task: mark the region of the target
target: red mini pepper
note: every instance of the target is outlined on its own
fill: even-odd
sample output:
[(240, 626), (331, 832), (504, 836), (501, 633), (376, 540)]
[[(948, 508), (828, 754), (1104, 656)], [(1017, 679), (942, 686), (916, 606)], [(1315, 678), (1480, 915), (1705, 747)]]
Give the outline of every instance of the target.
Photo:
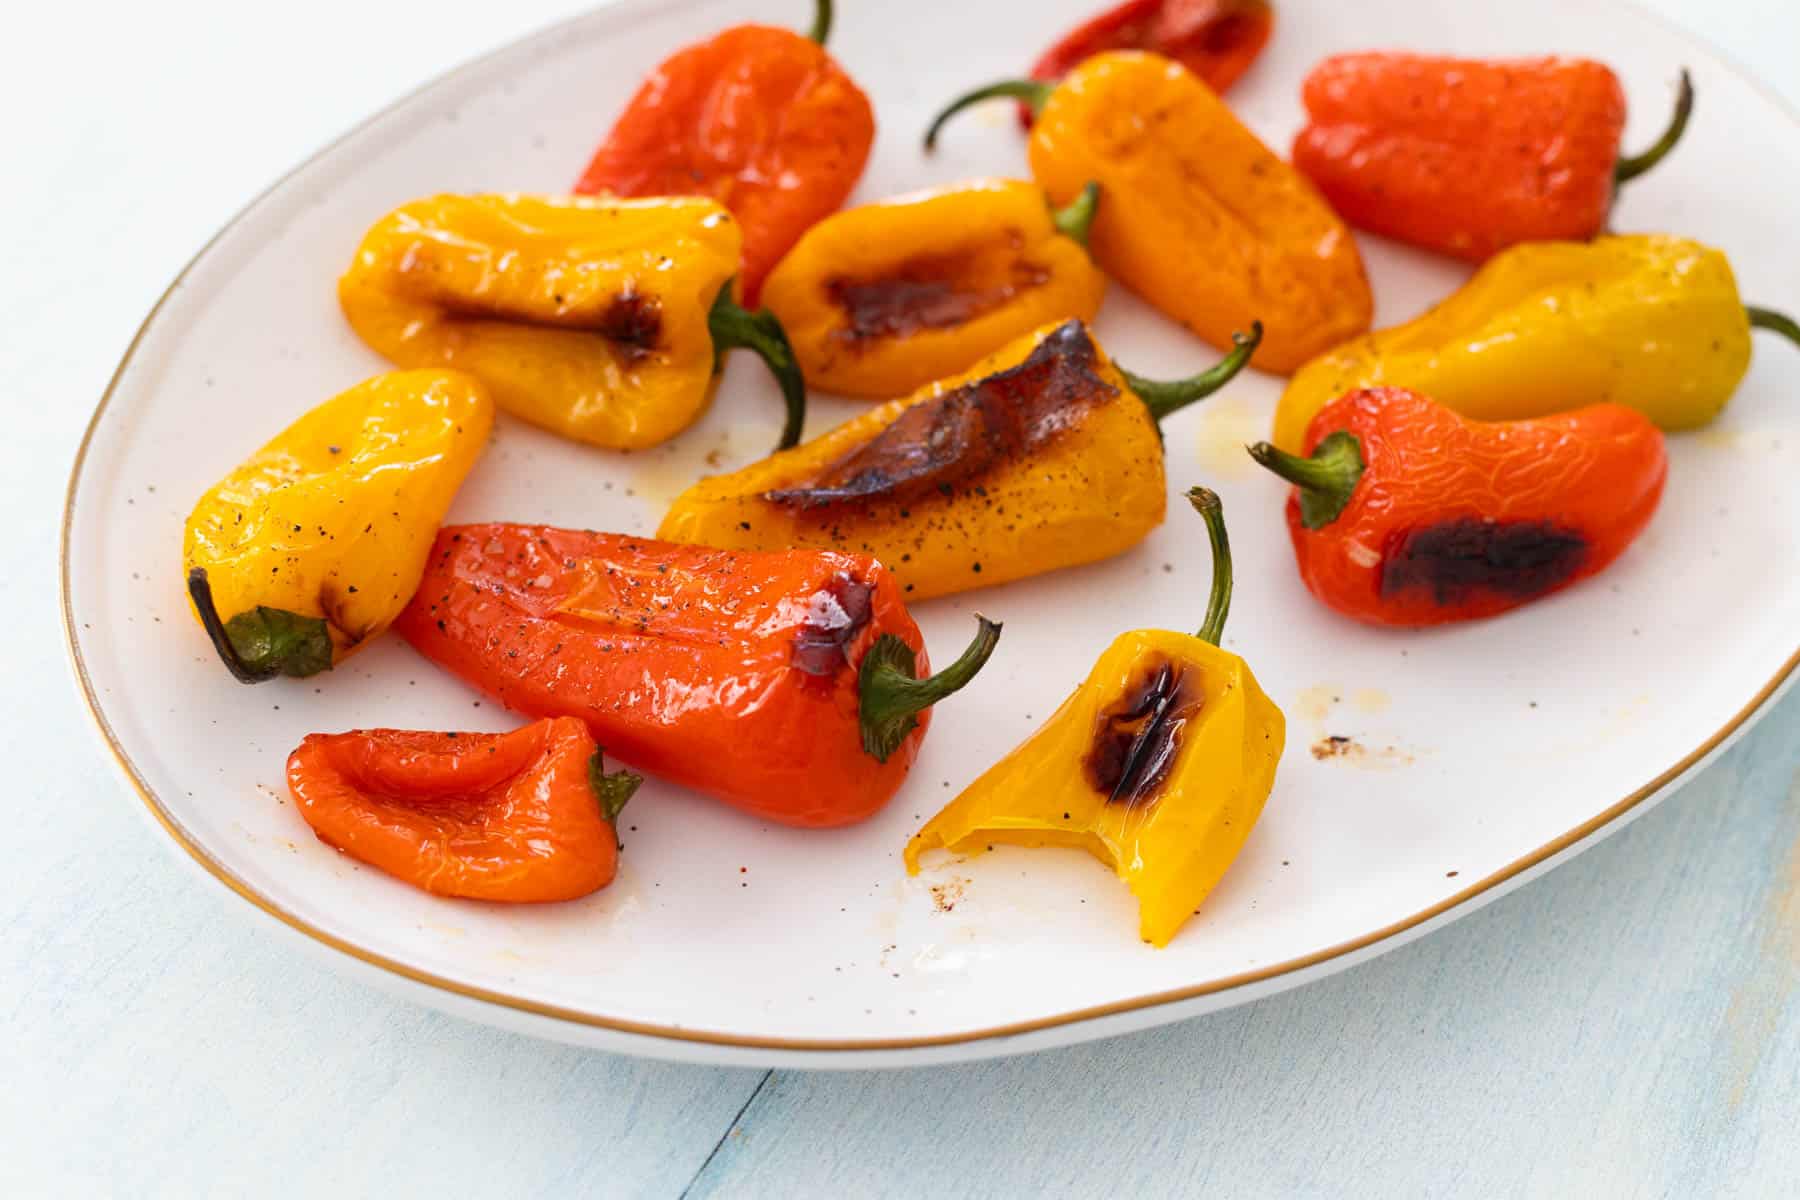
[(720, 201), (735, 215), (743, 233), (742, 303), (754, 308), (764, 277), (809, 227), (841, 206), (858, 183), (875, 134), (870, 100), (822, 47), (831, 22), (830, 0), (819, 0), (810, 38), (784, 29), (758, 25), (739, 25), (672, 55), (646, 78), (575, 185), (576, 192), (624, 196), (699, 195)]
[[(1271, 36), (1274, 12), (1268, 0), (1128, 0), (1100, 14), (1066, 34), (1039, 58), (1029, 72), (1029, 78), (1054, 83), (1086, 59), (1111, 50), (1149, 50), (1180, 63), (1215, 91), (1223, 94), (1253, 63)], [(1029, 128), (1034, 118), (1029, 104), (1020, 104), (1020, 122)]]
[(1000, 626), (982, 619), (975, 641), (957, 662), (930, 679), (922, 638), (886, 568), (866, 556), (819, 551), (738, 552), (617, 535), (510, 524), (447, 527), (440, 532), (415, 598), (393, 626), (423, 654), (509, 707), (534, 716), (576, 716), (621, 760), (780, 823), (812, 827), (848, 824), (873, 814), (897, 791), (918, 751), (930, 707), (971, 680), (994, 649)]
[(427, 732), (385, 729), (309, 735), (287, 760), (287, 782), (301, 814), (323, 842), (431, 893), (491, 901), (534, 902), (572, 899), (605, 887), (615, 876), (619, 847), (613, 823), (641, 780), (628, 772), (604, 773), (600, 751), (582, 721), (567, 718), (540, 721), (505, 734)]
[(1618, 78), (1605, 64), (1583, 59), (1474, 60), (1392, 53), (1359, 53), (1330, 57), (1313, 70), (1302, 87), (1309, 122), (1296, 137), (1292, 160), (1349, 223), (1370, 231), (1470, 261), (1481, 261), (1510, 246), (1528, 241), (1589, 239), (1604, 229), (1617, 185), (1648, 170), (1671, 150), (1684, 131), (1693, 103), (1692, 85), (1684, 70), (1674, 119), (1659, 141), (1641, 156), (1619, 157), (1627, 104)]
[(1305, 459), (1260, 442), (1249, 450), (1260, 463), (1297, 486), (1288, 503), (1287, 518), (1301, 577), (1317, 598), (1347, 616), (1378, 625), (1421, 626), (1486, 617), (1516, 607), (1601, 571), (1619, 556), (1648, 523), (1660, 499), (1668, 466), (1662, 434), (1643, 414), (1620, 405), (1602, 404), (1531, 420), (1484, 422), (1467, 419), (1416, 392), (1395, 387), (1355, 390), (1323, 408), (1307, 427)]

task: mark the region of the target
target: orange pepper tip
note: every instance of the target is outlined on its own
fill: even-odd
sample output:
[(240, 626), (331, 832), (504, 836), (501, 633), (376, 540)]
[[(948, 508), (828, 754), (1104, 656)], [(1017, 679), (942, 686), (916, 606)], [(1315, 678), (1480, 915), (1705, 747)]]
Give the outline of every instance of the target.
[(826, 44), (833, 22), (833, 7), (832, 0), (817, 0), (814, 19), (807, 36), (809, 40), (821, 46)]
[(1201, 627), (1196, 636), (1214, 646), (1219, 646), (1230, 607), (1233, 587), (1233, 570), (1228, 535), (1223, 516), (1222, 501), (1216, 493), (1204, 487), (1194, 487), (1187, 492), (1188, 501), (1202, 517), (1207, 526), (1213, 559), (1213, 574), (1207, 609)]
[(1758, 306), (1746, 306), (1746, 316), (1751, 327), (1774, 331), (1785, 337), (1796, 345), (1800, 347), (1800, 322), (1778, 311)]
[(623, 769), (608, 774), (604, 768), (604, 751), (598, 748), (588, 761), (589, 782), (596, 796), (603, 816), (609, 823), (615, 825), (621, 812), (643, 782), (643, 776)]
[(1097, 213), (1102, 188), (1097, 181), (1089, 181), (1078, 195), (1065, 207), (1051, 210), (1052, 221), (1056, 229), (1085, 249), (1088, 245), (1088, 239), (1092, 224)]
[(195, 566), (188, 574), (188, 591), (203, 626), (221, 660), (236, 680), (250, 685), (279, 676), (306, 677), (331, 668), (334, 649), (327, 622), (323, 617), (311, 617), (261, 605), (222, 621), (214, 601), (206, 568)]
[(749, 310), (738, 304), (733, 296), (733, 281), (728, 281), (720, 290), (709, 313), (709, 331), (714, 349), (716, 371), (725, 351), (738, 348), (749, 349), (761, 358), (775, 379), (782, 393), (786, 414), (777, 450), (789, 449), (800, 442), (804, 425), (806, 406), (805, 380), (784, 328), (776, 317), (766, 309)]
[(1662, 135), (1649, 149), (1637, 155), (1622, 158), (1615, 164), (1614, 177), (1615, 184), (1622, 184), (1652, 169), (1671, 151), (1680, 140), (1688, 124), (1693, 110), (1695, 95), (1690, 74), (1685, 67), (1681, 72), (1676, 104), (1672, 119)]
[(1003, 626), (977, 613), (978, 633), (959, 658), (945, 669), (925, 679), (915, 678), (916, 654), (910, 646), (896, 635), (884, 634), (871, 645), (859, 669), (859, 720), (864, 751), (884, 764), (918, 726), (918, 713), (966, 686), (984, 666), (996, 648)]
[(1301, 519), (1307, 529), (1316, 530), (1334, 521), (1348, 504), (1366, 468), (1359, 439), (1349, 431), (1337, 430), (1322, 439), (1309, 457), (1303, 458), (1281, 450), (1266, 441), (1246, 447), (1251, 456), (1261, 465), (1298, 488)]
[(936, 116), (927, 129), (924, 139), (924, 147), (927, 152), (934, 150), (938, 133), (949, 118), (964, 109), (982, 101), (995, 98), (1010, 98), (1023, 101), (1034, 117), (1039, 114), (1057, 85), (1053, 82), (1031, 79), (1016, 79), (1001, 81), (979, 87), (956, 98)]
[(1254, 320), (1249, 333), (1233, 333), (1233, 350), (1214, 367), (1188, 378), (1171, 381), (1157, 381), (1140, 376), (1115, 364), (1130, 388), (1149, 408), (1154, 419), (1159, 422), (1171, 414), (1216, 392), (1237, 375), (1250, 361), (1263, 336), (1263, 324)]

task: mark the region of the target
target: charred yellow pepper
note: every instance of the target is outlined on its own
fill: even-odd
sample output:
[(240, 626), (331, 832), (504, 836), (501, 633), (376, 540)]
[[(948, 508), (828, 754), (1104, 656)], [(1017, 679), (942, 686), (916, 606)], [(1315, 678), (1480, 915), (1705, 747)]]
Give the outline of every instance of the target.
[(341, 306), (352, 327), (371, 347), (401, 367), (452, 366), (481, 377), (505, 411), (569, 438), (617, 450), (655, 446), (687, 428), (706, 410), (723, 352), (736, 346), (752, 349), (770, 366), (788, 409), (781, 446), (797, 443), (804, 415), (804, 385), (779, 324), (765, 312), (751, 313), (734, 303), (731, 281), (740, 261), (740, 228), (720, 204), (703, 198), (615, 199), (441, 195), (404, 205), (369, 230), (338, 287)]
[(933, 597), (1109, 557), (1135, 545), (1162, 521), (1167, 497), (1159, 419), (1223, 387), (1248, 361), (1261, 334), (1256, 326), (1217, 367), (1186, 380), (1161, 383), (1140, 378), (1111, 363), (1081, 321), (1068, 321), (1031, 332), (966, 372), (866, 413), (811, 441), (728, 475), (703, 479), (677, 498), (659, 528), (659, 538), (731, 549), (821, 548), (869, 554), (887, 565), (911, 600)]
[(228, 669), (242, 682), (315, 674), (387, 628), (414, 595), (441, 518), (490, 435), (495, 405), (478, 379), (456, 371), (418, 370), (385, 374), (364, 382), (309, 411), (208, 491), (195, 506), (185, 527), (183, 564), (194, 611)]
[(1706, 425), (1723, 409), (1750, 366), (1752, 327), (1777, 330), (1800, 344), (1800, 325), (1776, 312), (1744, 306), (1726, 256), (1692, 240), (1655, 234), (1519, 245), (1490, 259), (1463, 288), (1413, 321), (1348, 342), (1314, 360), (1293, 376), (1277, 407), (1272, 439), (1281, 450), (1302, 454), (1306, 427), (1317, 412), (1352, 389), (1389, 385), (1422, 391), (1463, 416), (1489, 421), (1533, 418), (1609, 401), (1639, 410), (1666, 431)]
[(1232, 592), (1229, 549), (1218, 498), (1199, 488), (1188, 496), (1207, 521), (1214, 557), (1214, 582), (1204, 625), (1196, 637), (1158, 629), (1124, 633), (1106, 650), (1087, 678), (1039, 731), (980, 777), (924, 826), (904, 850), (908, 873), (918, 874), (921, 855), (939, 847), (962, 854), (995, 843), (1083, 848), (1113, 870), (1139, 900), (1141, 938), (1158, 946), (1166, 945), (1217, 884), (1246, 841), (1270, 794), (1285, 741), (1285, 720), (1241, 658), (1218, 647)]
[(849, 396), (889, 399), (967, 368), (985, 356), (1048, 322), (1069, 318), (1092, 320), (1104, 296), (1105, 278), (1085, 252), (1086, 235), (1100, 197), (1092, 185), (1060, 212), (1052, 212), (1041, 189), (1021, 181), (981, 180), (885, 200), (835, 214), (809, 229), (763, 285), (762, 302), (783, 324), (810, 385)]

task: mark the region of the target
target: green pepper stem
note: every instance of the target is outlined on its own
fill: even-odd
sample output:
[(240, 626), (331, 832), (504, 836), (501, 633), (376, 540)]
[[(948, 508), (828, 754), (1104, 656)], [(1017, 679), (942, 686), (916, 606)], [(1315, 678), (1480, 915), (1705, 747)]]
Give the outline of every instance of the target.
[(1097, 210), (1102, 190), (1098, 182), (1090, 181), (1066, 207), (1052, 210), (1052, 221), (1057, 230), (1084, 248), (1088, 246), (1088, 238)]
[(825, 45), (831, 29), (833, 20), (833, 7), (832, 0), (817, 0), (814, 21), (808, 34), (808, 39), (821, 46)]
[(1006, 97), (1024, 101), (1034, 116), (1040, 114), (1056, 84), (1038, 80), (1006, 80), (978, 88), (955, 99), (933, 119), (925, 135), (924, 146), (928, 152), (934, 149), (939, 131), (950, 117), (970, 106), (989, 99)]
[(1681, 73), (1676, 107), (1670, 123), (1660, 138), (1647, 150), (1635, 156), (1621, 158), (1616, 164), (1614, 175), (1615, 183), (1622, 184), (1652, 169), (1674, 148), (1681, 138), (1689, 122), (1694, 104), (1694, 91), (1689, 72), (1684, 68)]
[(1300, 489), (1299, 499), (1302, 522), (1306, 528), (1316, 530), (1334, 521), (1348, 504), (1365, 470), (1360, 443), (1356, 435), (1338, 429), (1321, 440), (1310, 457), (1303, 458), (1281, 450), (1267, 442), (1259, 442), (1247, 448), (1251, 456), (1261, 465)]
[(735, 348), (749, 349), (761, 358), (780, 387), (786, 408), (786, 416), (777, 450), (789, 449), (799, 443), (804, 425), (806, 404), (805, 382), (786, 334), (778, 319), (765, 309), (752, 312), (735, 302), (729, 280), (721, 289), (709, 313), (709, 329), (715, 352), (715, 367), (725, 351)]
[(192, 567), (187, 578), (188, 591), (203, 626), (222, 662), (237, 681), (252, 685), (283, 674), (302, 678), (331, 668), (334, 649), (326, 619), (260, 606), (225, 621), (218, 612), (205, 567)]
[(1746, 313), (1750, 326), (1776, 332), (1800, 346), (1800, 322), (1778, 311), (1757, 306), (1746, 306)]
[(1120, 367), (1120, 373), (1133, 392), (1146, 404), (1155, 420), (1159, 422), (1175, 412), (1216, 392), (1239, 373), (1250, 360), (1263, 335), (1263, 327), (1259, 321), (1253, 323), (1249, 334), (1237, 333), (1233, 335), (1234, 349), (1214, 367), (1197, 375), (1174, 381), (1157, 381), (1144, 378)]
[(589, 782), (599, 804), (603, 815), (609, 824), (615, 824), (621, 812), (643, 781), (642, 776), (624, 769), (609, 773), (604, 770), (604, 751), (599, 749), (589, 758), (588, 768)]
[(1206, 523), (1213, 557), (1213, 574), (1207, 609), (1197, 638), (1219, 647), (1229, 611), (1233, 588), (1233, 570), (1228, 535), (1223, 516), (1221, 499), (1212, 490), (1196, 486), (1188, 491), (1187, 498)]
[(996, 647), (1003, 626), (977, 614), (978, 633), (962, 655), (945, 669), (925, 679), (915, 678), (916, 656), (910, 646), (894, 634), (882, 634), (865, 654), (859, 673), (859, 712), (863, 749), (880, 762), (886, 762), (918, 724), (918, 713), (966, 686), (985, 665)]

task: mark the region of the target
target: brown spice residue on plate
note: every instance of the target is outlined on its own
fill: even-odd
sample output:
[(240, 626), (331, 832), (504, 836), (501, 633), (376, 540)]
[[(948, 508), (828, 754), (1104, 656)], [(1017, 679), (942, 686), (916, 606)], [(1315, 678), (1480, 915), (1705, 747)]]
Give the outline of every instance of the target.
[(1310, 750), (1313, 757), (1321, 761), (1331, 759), (1346, 760), (1369, 766), (1389, 767), (1410, 765), (1415, 759), (1412, 754), (1394, 745), (1388, 745), (1377, 750), (1372, 750), (1353, 737), (1341, 735), (1327, 735), (1312, 743)]
[(953, 911), (957, 903), (963, 898), (965, 881), (959, 879), (945, 883), (931, 885), (930, 890), (935, 910), (940, 913), (948, 913)]

